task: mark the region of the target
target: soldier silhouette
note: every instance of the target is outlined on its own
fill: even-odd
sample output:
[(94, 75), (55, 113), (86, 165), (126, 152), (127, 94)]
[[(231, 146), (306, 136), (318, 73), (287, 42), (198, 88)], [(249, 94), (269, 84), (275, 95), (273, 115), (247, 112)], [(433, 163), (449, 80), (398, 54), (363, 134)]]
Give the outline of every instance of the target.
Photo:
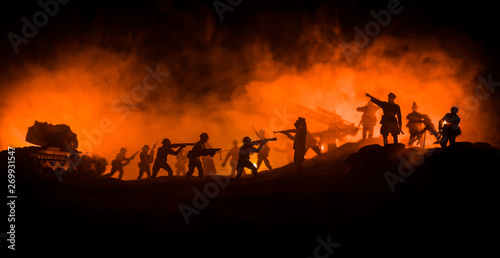
[(373, 103), (372, 101), (368, 101), (367, 105), (360, 107), (357, 108), (357, 111), (363, 113), (360, 124), (363, 126), (362, 137), (363, 141), (365, 139), (371, 139), (373, 138), (374, 128), (377, 122), (376, 113), (380, 108)]
[(154, 178), (156, 177), (160, 169), (162, 168), (166, 170), (168, 174), (168, 176), (173, 176), (173, 171), (169, 164), (167, 162), (167, 157), (169, 154), (172, 155), (178, 155), (179, 153), (186, 146), (181, 146), (175, 151), (172, 149), (171, 142), (168, 138), (164, 138), (162, 142), (162, 146), (158, 148), (157, 153), (157, 154), (153, 167), (152, 176), (150, 177)]
[(449, 114), (448, 112), (439, 122), (439, 128), (440, 132), (443, 137), (442, 138), (439, 142), (442, 148), (446, 147), (449, 140), (450, 145), (454, 144), (457, 136), (461, 134), (461, 130), (459, 126), (459, 125), (461, 121), (460, 117), (457, 115), (458, 111), (458, 107), (452, 107)]
[(391, 92), (388, 96), (388, 102), (381, 101), (370, 95), (369, 93), (364, 94), (368, 97), (370, 97), (372, 102), (380, 107), (383, 111), (383, 115), (380, 123), (382, 124), (380, 131), (380, 133), (383, 137), (384, 146), (388, 144), (388, 138), (389, 132), (392, 136), (395, 144), (398, 143), (398, 136), (401, 131), (402, 133), (402, 126), (401, 113), (400, 106), (394, 102), (396, 95)]
[(138, 165), (139, 169), (139, 174), (137, 178), (137, 181), (141, 179), (144, 173), (146, 173), (147, 177), (145, 178), (147, 178), (151, 177), (151, 173), (150, 164), (153, 163), (154, 157), (154, 145), (149, 154), (148, 151), (150, 149), (148, 145), (144, 145), (142, 149), (142, 151), (139, 155), (140, 159), (140, 161)]
[(198, 170), (198, 175), (200, 178), (204, 178), (204, 173), (202, 164), (200, 158), (202, 156), (205, 149), (205, 144), (208, 141), (209, 137), (207, 133), (204, 133), (200, 134), (200, 141), (196, 142), (192, 149), (188, 154), (187, 156), (189, 160), (188, 168), (188, 172), (186, 174), (186, 178), (187, 178), (191, 177), (194, 172), (194, 169), (197, 168)]
[(239, 141), (235, 140), (233, 142), (233, 148), (230, 149), (227, 154), (224, 160), (221, 164), (222, 168), (223, 166), (224, 168), (228, 161), (231, 167), (231, 176), (234, 176), (236, 172), (237, 164), (238, 166), (239, 152), (238, 142)]
[(103, 176), (113, 176), (118, 170), (119, 174), (118, 179), (122, 178), (124, 174), (123, 167), (129, 164), (131, 160), (133, 160), (135, 156), (136, 156), (138, 152), (137, 152), (130, 157), (131, 158), (126, 158), (125, 153), (126, 155), (127, 149), (125, 148), (121, 148), (115, 159), (111, 162), (112, 167), (110, 173), (109, 173)]
[(305, 155), (308, 149), (307, 144), (307, 137), (308, 133), (305, 118), (299, 117), (294, 124), (296, 129), (291, 132), (296, 134), (293, 136), (288, 132), (284, 132), (290, 139), (294, 140), (293, 147), (294, 151), (294, 162), (298, 170), (299, 174), (304, 173), (303, 167), (303, 163), (305, 158)]
[(187, 157), (186, 156), (186, 151), (185, 149), (181, 149), (181, 150), (176, 157), (177, 162), (176, 163), (175, 165), (176, 169), (176, 174), (177, 176), (181, 175), (185, 175), (186, 171), (186, 166), (185, 166), (188, 161)]
[(237, 173), (236, 178), (240, 178), (244, 169), (245, 168), (249, 168), (254, 176), (257, 176), (257, 169), (254, 164), (250, 161), (250, 154), (253, 153), (257, 153), (262, 149), (265, 144), (266, 143), (260, 143), (258, 148), (253, 147), (254, 143), (253, 145), (251, 138), (247, 136), (243, 138), (243, 144), (239, 149), (239, 156), (237, 168)]
[[(268, 144), (269, 143), (265, 143), (260, 151), (258, 152), (257, 157), (258, 158), (257, 163), (257, 170), (259, 169), (262, 163), (263, 162), (270, 171), (272, 168), (268, 157), (269, 157), (270, 148)], [(254, 130), (257, 136), (261, 140), (265, 139), (265, 130), (262, 129), (257, 132), (254, 127)]]

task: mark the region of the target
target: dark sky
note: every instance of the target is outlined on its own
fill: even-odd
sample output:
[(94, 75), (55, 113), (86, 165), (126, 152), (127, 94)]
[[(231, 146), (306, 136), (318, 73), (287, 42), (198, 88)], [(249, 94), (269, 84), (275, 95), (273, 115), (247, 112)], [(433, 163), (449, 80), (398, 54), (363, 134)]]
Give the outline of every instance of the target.
[[(9, 31), (20, 35), (22, 24), (21, 18), (25, 15), (30, 21), (41, 8), (36, 1), (10, 1), (2, 5), (0, 26), (2, 37), (0, 48), (3, 61), (1, 66), (29, 59), (43, 58), (55, 49), (62, 47), (69, 41), (87, 42), (113, 48), (126, 49), (129, 44), (125, 39), (130, 36), (143, 39), (139, 49), (145, 58), (152, 58), (158, 55), (158, 51), (181, 51), (183, 47), (196, 47), (200, 48), (208, 46), (192, 46), (197, 43), (195, 35), (204, 30), (208, 19), (214, 20), (215, 34), (223, 30), (233, 37), (226, 36), (220, 43), (228, 47), (238, 48), (237, 44), (241, 38), (246, 39), (258, 36), (270, 42), (273, 49), (282, 49), (283, 53), (293, 48), (299, 35), (304, 17), (312, 21), (316, 19), (334, 19), (334, 14), (338, 14), (341, 27), (346, 34), (351, 33), (354, 26), (362, 26), (372, 18), (369, 14), (370, 10), (386, 10), (388, 1), (280, 1), (244, 0), (230, 12), (224, 13), (224, 21), (219, 20), (211, 1), (92, 1), (72, 0), (64, 5), (59, 4), (59, 9), (26, 45), (21, 44), (19, 53), (15, 54), (7, 37)], [(488, 1), (472, 1), (468, 2), (444, 1), (403, 0), (399, 2), (405, 9), (401, 14), (392, 17), (391, 29), (383, 32), (401, 36), (413, 32), (425, 33), (431, 36), (442, 29), (457, 30), (484, 44), (485, 52), (492, 57), (492, 67), (497, 64), (496, 59), (499, 55), (498, 45), (498, 9)], [(160, 50), (156, 47), (160, 44), (166, 46)]]
[[(11, 69), (22, 69), (24, 63), (31, 62), (50, 67), (54, 55), (66, 48), (70, 51), (79, 51), (78, 47), (90, 45), (121, 52), (134, 51), (147, 63), (158, 63), (158, 57), (168, 57), (168, 64), (189, 72), (171, 75), (178, 84), (196, 88), (202, 94), (211, 90), (222, 79), (212, 80), (215, 74), (221, 77), (227, 70), (250, 70), (251, 63), (239, 62), (236, 68), (231, 60), (241, 58), (236, 55), (220, 56), (221, 60), (228, 59), (216, 67), (205, 58), (216, 48), (226, 49), (232, 53), (238, 53), (244, 44), (257, 38), (269, 43), (275, 60), (296, 65), (298, 69), (307, 68), (310, 64), (306, 62), (308, 53), (297, 53), (300, 48), (298, 40), (303, 32), (304, 21), (331, 24), (338, 23), (346, 39), (353, 39), (355, 26), (361, 27), (373, 19), (369, 12), (387, 9), (388, 0), (380, 1), (282, 1), (244, 0), (231, 11), (224, 13), (224, 21), (220, 20), (213, 6), (214, 1), (94, 1), (72, 0), (60, 7), (27, 43), (19, 45), (19, 53), (15, 53), (7, 36), (11, 32), (21, 36), (21, 29), (24, 23), (21, 18), (26, 17), (32, 22), (34, 14), (43, 10), (36, 1), (10, 1), (3, 4), (0, 17), (0, 33), (2, 37), (0, 46), (1, 68), (0, 75), (6, 80), (15, 79)], [(498, 27), (498, 9), (488, 1), (472, 1), (468, 2), (444, 1), (402, 0), (399, 4), (405, 8), (400, 14), (392, 16), (390, 25), (381, 33), (403, 38), (416, 35), (440, 39), (445, 34), (459, 34), (455, 44), (460, 45), (464, 37), (474, 42), (474, 52), (483, 63), (483, 74), (500, 74), (499, 63), (500, 57)], [(241, 81), (225, 81), (233, 88), (247, 80), (243, 75)], [(186, 52), (200, 59), (185, 59)], [(212, 33), (212, 41), (206, 42), (207, 32)], [(223, 94), (224, 89), (215, 89), (218, 93)]]

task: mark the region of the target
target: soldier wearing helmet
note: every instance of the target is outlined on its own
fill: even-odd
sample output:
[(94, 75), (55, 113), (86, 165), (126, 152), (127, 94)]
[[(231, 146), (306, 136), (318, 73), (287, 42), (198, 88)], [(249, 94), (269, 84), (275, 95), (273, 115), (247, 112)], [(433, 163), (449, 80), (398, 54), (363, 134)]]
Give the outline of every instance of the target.
[(438, 141), (443, 148), (445, 148), (449, 140), (451, 146), (453, 143), (454, 145), (456, 137), (461, 134), (461, 131), (459, 125), (461, 121), (460, 117), (457, 115), (458, 111), (458, 107), (452, 107), (449, 114), (448, 112), (439, 122), (439, 130), (442, 136), (442, 140)]
[(209, 137), (207, 133), (204, 133), (200, 134), (200, 141), (196, 142), (192, 149), (188, 154), (189, 163), (188, 164), (188, 170), (186, 174), (187, 178), (191, 177), (194, 172), (194, 169), (197, 168), (198, 170), (198, 176), (201, 178), (205, 177), (204, 176), (203, 171), (203, 167), (201, 162), (200, 157), (204, 155), (205, 145), (208, 141)]
[(116, 157), (111, 163), (112, 167), (110, 173), (109, 173), (103, 176), (113, 176), (118, 170), (119, 174), (118, 179), (122, 178), (124, 173), (123, 168), (123, 166), (125, 166), (129, 164), (132, 159), (136, 156), (138, 152), (137, 152), (130, 157), (131, 158), (126, 158), (125, 153), (126, 155), (127, 149), (122, 147)]
[(398, 136), (402, 130), (402, 123), (400, 106), (394, 102), (396, 95), (392, 93), (388, 93), (388, 102), (381, 101), (377, 99), (369, 94), (364, 94), (368, 97), (370, 97), (372, 102), (382, 108), (383, 114), (381, 121), (382, 126), (380, 130), (380, 133), (383, 137), (384, 146), (388, 144), (388, 138), (389, 132), (393, 137), (395, 145), (398, 141)]
[(157, 153), (157, 154), (153, 167), (152, 176), (150, 177), (154, 178), (156, 177), (160, 169), (162, 168), (167, 171), (168, 175), (169, 176), (173, 176), (173, 171), (169, 164), (167, 162), (167, 157), (169, 154), (172, 155), (178, 155), (179, 153), (186, 146), (181, 146), (175, 151), (172, 149), (171, 142), (168, 138), (164, 138), (162, 142), (162, 146), (158, 148)]
[(243, 144), (239, 149), (239, 156), (237, 168), (237, 173), (236, 178), (240, 178), (244, 169), (245, 168), (249, 168), (252, 172), (252, 173), (255, 177), (257, 174), (257, 169), (254, 164), (250, 161), (250, 154), (254, 153), (258, 153), (262, 148), (264, 146), (264, 142), (261, 142), (258, 148), (252, 146), (257, 144), (252, 144), (252, 142), (251, 138), (247, 136), (243, 138)]

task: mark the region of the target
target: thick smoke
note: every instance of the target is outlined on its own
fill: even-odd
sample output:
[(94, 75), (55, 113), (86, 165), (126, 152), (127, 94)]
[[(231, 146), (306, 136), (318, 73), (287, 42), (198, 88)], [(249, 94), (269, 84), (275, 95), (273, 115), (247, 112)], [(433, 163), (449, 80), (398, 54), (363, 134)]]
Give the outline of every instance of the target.
[[(169, 138), (174, 142), (196, 142), (200, 133), (208, 132), (212, 146), (229, 150), (234, 139), (240, 141), (245, 136), (256, 137), (252, 127), (265, 130), (268, 137), (272, 137), (272, 130), (291, 128), (294, 121), (301, 113), (296, 104), (313, 109), (320, 107), (340, 114), (343, 119), (357, 126), (362, 115), (355, 108), (367, 104), (366, 92), (386, 101), (388, 92), (396, 93), (404, 118), (410, 111), (414, 100), (420, 108), (420, 112), (428, 114), (435, 124), (452, 106), (467, 107), (469, 112), (463, 120), (461, 141), (489, 141), (487, 124), (479, 122), (491, 119), (486, 115), (480, 115), (480, 109), (471, 109), (464, 99), (474, 94), (478, 74), (481, 70), (480, 61), (474, 58), (474, 53), (462, 54), (475, 45), (472, 41), (463, 38), (459, 47), (455, 42), (460, 35), (444, 36), (440, 39), (418, 35), (394, 36), (383, 34), (373, 39), (369, 46), (352, 56), (351, 62), (347, 62), (340, 46), (343, 42), (352, 43), (351, 33), (341, 29), (337, 20), (300, 18), (301, 28), (296, 32), (295, 42), (287, 42), (285, 50), (276, 47), (278, 35), (271, 39), (251, 33), (234, 34), (235, 30), (218, 24), (214, 13), (201, 8), (194, 12), (171, 12), (169, 6), (155, 9), (159, 13), (154, 24), (146, 24), (147, 29), (128, 23), (124, 25), (120, 17), (104, 29), (100, 25), (107, 19), (99, 19), (83, 37), (87, 40), (67, 40), (54, 50), (55, 55), (40, 61), (27, 60), (22, 66), (6, 72), (17, 75), (17, 79), (4, 82), (0, 142), (2, 149), (12, 146), (28, 146), (24, 140), (27, 129), (35, 120), (58, 124), (68, 124), (78, 136), (81, 150), (98, 153), (112, 160), (122, 146), (128, 149), (127, 157), (137, 151), (145, 144), (151, 145), (158, 140)], [(271, 161), (275, 167), (288, 163), (287, 154), (272, 150)], [(137, 157), (125, 170), (124, 179), (134, 179), (137, 175)], [(328, 126), (319, 121), (307, 120), (311, 132), (326, 130)], [(271, 143), (271, 147), (286, 149), (287, 138), (279, 138), (279, 142)], [(169, 163), (173, 167), (176, 158), (170, 156)], [(360, 139), (358, 135), (345, 140), (352, 141)], [(122, 27), (128, 27), (131, 32), (127, 35)], [(318, 11), (318, 15), (332, 15)]]

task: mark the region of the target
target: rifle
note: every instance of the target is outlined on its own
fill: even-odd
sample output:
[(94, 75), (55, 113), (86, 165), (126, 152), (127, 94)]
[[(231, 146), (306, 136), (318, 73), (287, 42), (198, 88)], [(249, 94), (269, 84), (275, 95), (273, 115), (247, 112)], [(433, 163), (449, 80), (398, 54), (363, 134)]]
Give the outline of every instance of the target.
[(176, 144), (170, 144), (171, 149), (172, 148), (183, 147), (189, 146), (193, 146), (196, 144), (194, 143), (178, 143)]
[(208, 156), (215, 157), (213, 156), (217, 153), (215, 152), (221, 151), (221, 148), (211, 148), (207, 149), (203, 149), (199, 151), (201, 152), (195, 154), (192, 150), (189, 151), (187, 155), (188, 158), (196, 158), (200, 156)]
[(286, 130), (278, 131), (273, 131), (273, 133), (281, 133), (285, 134), (290, 133), (295, 133), (296, 131), (296, 129), (290, 129)]
[(253, 141), (249, 144), (252, 145), (264, 144), (270, 141), (276, 141), (277, 139), (275, 136), (274, 138), (270, 138), (264, 139)]
[(149, 162), (152, 163), (154, 159), (154, 150), (157, 144), (158, 144), (158, 140), (157, 140), (151, 149), (150, 155), (149, 158)]
[(135, 157), (139, 152), (138, 150), (137, 152), (132, 155), (129, 159), (128, 158), (124, 164), (123, 162), (123, 166), (127, 165), (131, 162), (130, 161), (134, 159)]

